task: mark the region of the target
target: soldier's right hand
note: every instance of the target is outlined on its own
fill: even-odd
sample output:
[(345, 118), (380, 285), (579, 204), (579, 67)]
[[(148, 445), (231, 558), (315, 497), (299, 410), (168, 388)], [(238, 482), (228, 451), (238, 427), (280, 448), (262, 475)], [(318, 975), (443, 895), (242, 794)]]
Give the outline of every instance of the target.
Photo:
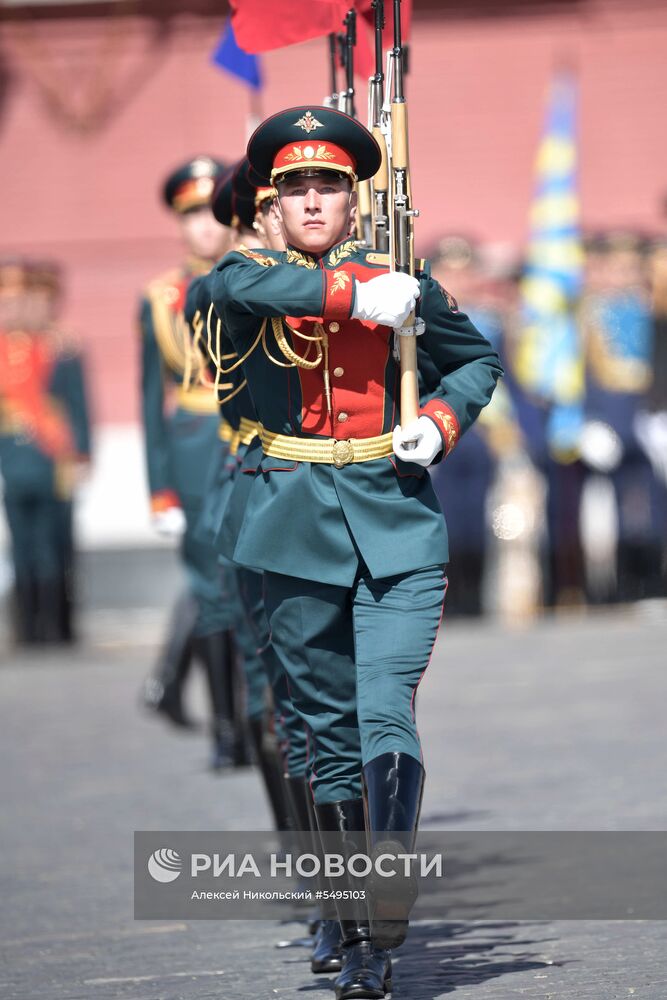
[(179, 537), (184, 533), (186, 525), (185, 516), (183, 510), (178, 507), (169, 507), (168, 509), (152, 514), (152, 526), (158, 533), (164, 537), (168, 537), (175, 538)]
[(351, 317), (393, 327), (401, 327), (408, 316), (414, 309), (421, 290), (417, 278), (398, 272), (392, 272), (379, 275), (366, 282), (355, 281), (355, 303)]

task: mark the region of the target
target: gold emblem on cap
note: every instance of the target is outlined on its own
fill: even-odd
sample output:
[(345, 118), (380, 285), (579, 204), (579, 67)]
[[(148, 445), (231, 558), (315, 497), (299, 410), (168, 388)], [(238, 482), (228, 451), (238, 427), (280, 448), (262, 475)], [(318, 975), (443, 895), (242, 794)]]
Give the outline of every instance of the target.
[(322, 123), (315, 118), (309, 110), (298, 121), (294, 123), (294, 127), (301, 127), (307, 134), (319, 127), (324, 127)]
[(211, 177), (200, 177), (196, 183), (196, 191), (198, 196), (206, 198), (210, 196), (213, 190), (214, 183)]
[(302, 147), (294, 145), (291, 153), (285, 154), (285, 159), (290, 162), (301, 161), (305, 159), (331, 160), (335, 158), (335, 154), (327, 149), (325, 145), (319, 145), (316, 150), (311, 146)]
[(199, 178), (209, 176), (215, 171), (215, 163), (208, 157), (199, 157), (191, 163), (191, 172), (194, 178)]

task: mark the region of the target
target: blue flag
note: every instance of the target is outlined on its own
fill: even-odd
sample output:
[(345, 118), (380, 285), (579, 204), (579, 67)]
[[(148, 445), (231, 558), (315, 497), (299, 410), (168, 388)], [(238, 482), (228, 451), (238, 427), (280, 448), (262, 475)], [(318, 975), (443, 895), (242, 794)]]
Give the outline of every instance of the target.
[(544, 129), (536, 163), (536, 183), (531, 213), (530, 237), (526, 257), (526, 270), (521, 285), (522, 313), (522, 335), (517, 360), (517, 375), (522, 385), (550, 405), (548, 436), (552, 452), (574, 456), (583, 419), (583, 356), (573, 312), (583, 279), (583, 255), (581, 241), (577, 177), (576, 82), (571, 73), (558, 73), (552, 84)]
[(262, 86), (262, 77), (258, 56), (247, 53), (239, 47), (236, 41), (231, 21), (228, 19), (217, 47), (211, 56), (214, 64), (232, 74), (255, 90), (260, 90)]

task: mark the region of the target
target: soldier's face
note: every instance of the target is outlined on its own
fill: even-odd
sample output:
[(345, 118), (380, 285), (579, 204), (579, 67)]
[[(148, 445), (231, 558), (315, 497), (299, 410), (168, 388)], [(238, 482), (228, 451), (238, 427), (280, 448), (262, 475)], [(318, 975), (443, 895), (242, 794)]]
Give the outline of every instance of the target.
[(311, 176), (299, 175), (286, 178), (278, 184), (279, 197), (276, 201), (276, 211), (286, 243), (313, 254), (321, 254), (346, 237), (353, 228), (356, 209), (356, 193), (352, 191), (348, 179), (324, 172)]
[(194, 255), (214, 260), (226, 253), (229, 248), (231, 237), (229, 229), (218, 223), (209, 208), (203, 207), (179, 216), (181, 231), (189, 251)]
[(17, 288), (0, 288), (0, 330), (14, 331), (26, 327), (26, 308), (27, 294), (24, 289)]
[(26, 296), (25, 309), (25, 324), (27, 329), (37, 332), (45, 330), (56, 319), (57, 305), (57, 299), (50, 290), (39, 287), (30, 290)]

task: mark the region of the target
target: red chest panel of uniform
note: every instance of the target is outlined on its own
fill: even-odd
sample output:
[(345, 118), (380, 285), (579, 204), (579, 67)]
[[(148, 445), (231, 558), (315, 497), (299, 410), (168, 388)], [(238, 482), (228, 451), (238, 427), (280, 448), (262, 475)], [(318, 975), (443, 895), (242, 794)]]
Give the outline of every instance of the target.
[(193, 277), (193, 275), (185, 275), (176, 282), (175, 286), (174, 286), (178, 294), (170, 304), (170, 308), (174, 313), (178, 313), (182, 311), (184, 307), (188, 288)]
[[(370, 437), (382, 434), (384, 430), (385, 405), (387, 392), (393, 394), (395, 386), (386, 384), (388, 369), (393, 384), (395, 371), (393, 364), (388, 366), (391, 354), (392, 331), (387, 327), (354, 319), (336, 321), (325, 321), (322, 325), (328, 340), (328, 363), (331, 391), (332, 413), (328, 415), (324, 386), (325, 357), (319, 366), (313, 370), (299, 369), (302, 394), (301, 431), (342, 439)], [(341, 267), (361, 282), (383, 273), (379, 269), (366, 267), (351, 261)], [(316, 320), (287, 318), (291, 326), (309, 336), (314, 334)], [(293, 345), (299, 353), (303, 353), (302, 343)]]

